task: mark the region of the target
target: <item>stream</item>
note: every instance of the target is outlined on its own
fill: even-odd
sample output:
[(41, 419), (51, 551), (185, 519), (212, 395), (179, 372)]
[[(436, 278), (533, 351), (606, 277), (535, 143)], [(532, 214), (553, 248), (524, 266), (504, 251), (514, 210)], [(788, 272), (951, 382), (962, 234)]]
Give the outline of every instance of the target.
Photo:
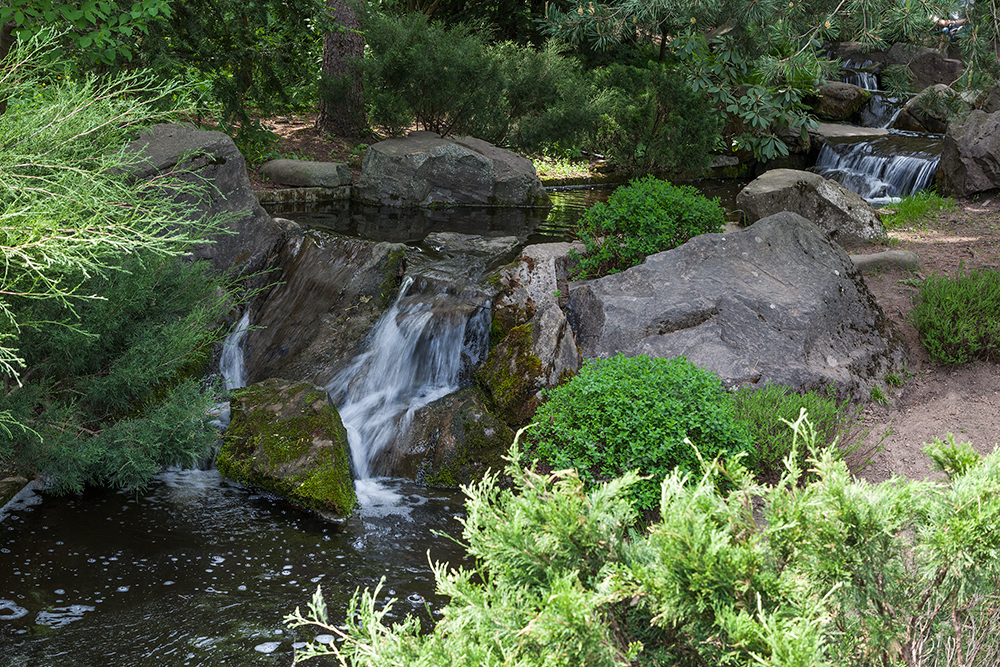
[[(143, 493), (91, 489), (82, 494), (54, 497), (27, 490), (0, 512), (0, 665), (14, 667), (205, 667), (289, 664), (295, 644), (316, 638), (307, 628), (291, 633), (281, 622), (285, 614), (306, 603), (321, 584), (335, 623), (356, 588), (373, 587), (384, 577), (386, 598), (398, 598), (391, 620), (415, 612), (428, 628), (447, 601), (436, 595), (428, 559), (461, 565), (465, 550), (445, 536), (460, 536), (463, 495), (379, 477), (371, 465), (387, 429), (403, 428), (414, 409), (468, 382), (468, 368), (484, 356), (489, 304), (471, 283), (444, 282), (439, 275), (407, 278), (394, 304), (373, 331), (371, 347), (342, 374), (331, 378), (326, 388), (344, 415), (359, 477), (360, 509), (342, 525), (324, 521), (273, 496), (226, 481), (214, 470), (167, 470)], [(493, 235), (512, 234), (533, 243), (570, 239), (578, 217), (596, 201), (606, 200), (615, 186), (554, 191), (554, 207), (547, 218), (504, 211), (462, 211), (462, 225), (436, 211), (403, 218), (397, 212), (363, 211), (337, 203), (271, 211), (304, 225), (365, 238), (419, 244), (430, 230)], [(246, 374), (239, 345), (248, 323), (244, 318), (219, 361), (228, 386), (242, 386)], [(702, 181), (698, 187), (731, 209), (744, 182)], [(223, 407), (220, 422), (229, 419)]]

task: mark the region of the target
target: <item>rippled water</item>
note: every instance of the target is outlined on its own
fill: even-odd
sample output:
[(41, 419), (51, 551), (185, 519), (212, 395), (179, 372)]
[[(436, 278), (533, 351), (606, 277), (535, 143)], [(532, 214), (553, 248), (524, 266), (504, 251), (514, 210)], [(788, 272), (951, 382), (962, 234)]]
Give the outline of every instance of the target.
[(58, 498), (35, 496), (10, 508), (0, 522), (0, 665), (23, 667), (97, 667), (290, 665), (294, 642), (313, 638), (309, 632), (291, 633), (282, 626), (283, 615), (307, 603), (318, 583), (322, 585), (332, 613), (340, 614), (356, 587), (374, 587), (384, 575), (388, 596), (399, 598), (397, 617), (409, 611), (429, 619), (425, 601), (432, 614), (447, 601), (434, 595), (428, 556), (458, 565), (465, 553), (452, 541), (434, 536), (431, 531), (460, 534), (461, 496), (383, 480), (369, 480), (371, 504), (342, 527), (313, 517), (277, 499), (226, 482), (214, 471), (164, 472), (144, 494), (102, 491)]

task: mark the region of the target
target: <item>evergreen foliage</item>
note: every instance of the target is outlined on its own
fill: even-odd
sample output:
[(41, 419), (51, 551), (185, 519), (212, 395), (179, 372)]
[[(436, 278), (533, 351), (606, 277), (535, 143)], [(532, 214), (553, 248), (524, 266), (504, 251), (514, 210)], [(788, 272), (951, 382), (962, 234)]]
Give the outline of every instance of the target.
[(988, 667), (1000, 660), (1000, 612), (995, 591), (1000, 590), (1000, 453), (974, 458), (946, 484), (897, 480), (876, 484), (854, 481), (845, 464), (830, 450), (813, 450), (818, 437), (803, 414), (792, 426), (796, 445), (812, 452), (813, 480), (801, 485), (802, 471), (790, 456), (780, 479), (774, 486), (762, 486), (737, 462), (707, 462), (696, 476), (675, 470), (663, 479), (659, 520), (639, 535), (622, 532), (634, 516), (627, 489), (638, 480), (633, 473), (588, 491), (571, 470), (540, 476), (522, 463), (516, 444), (506, 471), (515, 487), (502, 491), (494, 475), (465, 489), (468, 499), (463, 535), (476, 566), (474, 570), (433, 566), (439, 592), (452, 598), (433, 632), (421, 635), (417, 619), (385, 627), (382, 591), (357, 593), (342, 622), (327, 612), (319, 588), (305, 615), (298, 609), (285, 620), (293, 627), (315, 624), (342, 639), (326, 645), (311, 644), (296, 654), (296, 664), (315, 655), (336, 655), (342, 664), (371, 667), (386, 665), (672, 665), (702, 667), (709, 665), (791, 667), (916, 665)]
[(660, 63), (650, 61), (643, 67), (614, 64), (594, 71), (594, 86), (603, 93), (601, 100), (602, 114), (595, 138), (596, 149), (621, 171), (643, 173), (653, 170), (683, 170), (696, 173), (707, 165), (718, 140), (722, 116), (710, 104), (705, 96), (694, 92), (681, 76)]
[(208, 346), (221, 332), (213, 327), (226, 307), (226, 291), (203, 267), (178, 259), (190, 245), (219, 230), (220, 219), (178, 224), (189, 217), (186, 205), (162, 195), (169, 188), (194, 203), (207, 193), (169, 174), (144, 182), (128, 177), (132, 157), (122, 149), (138, 128), (165, 117), (184, 92), (179, 87), (154, 84), (136, 74), (124, 74), (99, 83), (92, 79), (73, 81), (53, 78), (36, 63), (45, 61), (51, 43), (36, 41), (23, 44), (15, 53), (27, 59), (8, 63), (0, 87), (10, 104), (0, 120), (0, 277), (0, 373), (4, 388), (0, 403), (0, 456), (28, 470), (51, 475), (58, 490), (77, 489), (92, 481), (132, 487), (146, 483), (159, 466), (203, 456), (216, 433), (207, 423), (211, 397), (202, 393), (194, 380), (207, 360)]
[(1000, 355), (1000, 319), (996, 316), (1000, 309), (1000, 272), (993, 269), (977, 269), (965, 272), (961, 266), (954, 277), (931, 275), (921, 283), (910, 318), (932, 360), (938, 363), (953, 364), (966, 363), (976, 360), (996, 360)]
[(531, 452), (557, 469), (575, 468), (583, 481), (589, 485), (614, 478), (629, 470), (638, 469), (650, 477), (636, 483), (633, 490), (640, 508), (646, 510), (656, 508), (662, 478), (675, 468), (694, 473), (700, 468), (700, 457), (729, 457), (750, 447), (750, 437), (736, 417), (732, 396), (726, 392), (717, 376), (681, 358), (617, 357), (587, 360), (579, 373), (568, 382), (547, 392), (546, 399), (536, 413)]
[(606, 202), (599, 202), (587, 210), (578, 222), (577, 235), (584, 244), (585, 250), (582, 256), (571, 250), (571, 255), (578, 260), (576, 275), (582, 278), (598, 277), (618, 272), (642, 263), (649, 255), (678, 247), (695, 236), (705, 233), (718, 233), (724, 230), (724, 213), (718, 199), (709, 200), (691, 186), (676, 186), (666, 181), (647, 176), (630, 182), (628, 186), (617, 188)]
[(362, 19), (370, 55), (362, 63), (371, 124), (395, 136), (413, 125), (444, 135), (467, 135), (525, 150), (556, 143), (570, 144), (593, 128), (598, 113), (591, 99), (591, 92), (577, 66), (552, 44), (538, 51), (508, 42), (491, 45), (483, 33), (475, 33), (467, 26), (457, 23), (448, 28), (431, 22), (422, 14), (388, 16), (370, 12)]

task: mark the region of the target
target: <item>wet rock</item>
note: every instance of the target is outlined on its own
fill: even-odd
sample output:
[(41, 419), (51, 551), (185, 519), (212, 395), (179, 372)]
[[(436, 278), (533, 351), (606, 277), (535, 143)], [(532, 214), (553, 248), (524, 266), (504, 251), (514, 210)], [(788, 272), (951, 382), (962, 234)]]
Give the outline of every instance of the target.
[(1000, 111), (989, 114), (975, 109), (963, 121), (949, 125), (944, 141), (941, 158), (937, 173), (937, 184), (940, 192), (947, 196), (966, 196), (1000, 187)]
[(670, 358), (680, 356), (719, 375), (725, 385), (762, 387), (769, 382), (805, 391), (833, 386), (839, 396), (869, 401), (871, 387), (889, 372), (899, 372), (905, 357), (905, 346), (846, 254), (821, 229), (798, 214), (785, 212), (768, 217), (737, 233), (699, 235), (677, 249), (649, 256), (643, 265), (574, 287), (566, 313), (585, 358), (607, 358), (619, 353)]
[(745, 187), (737, 196), (737, 206), (743, 210), (748, 224), (773, 214), (785, 211), (796, 213), (815, 223), (830, 235), (833, 240), (841, 244), (882, 239), (885, 235), (884, 227), (870, 204), (857, 194), (848, 190), (835, 181), (826, 179), (814, 173), (795, 170), (777, 169), (766, 172)]
[(262, 173), (267, 180), (277, 184), (298, 187), (315, 187), (332, 188), (350, 185), (352, 180), (352, 176), (349, 166), (345, 163), (284, 159), (270, 160), (262, 166)]
[(250, 383), (273, 377), (324, 384), (359, 352), (365, 337), (384, 310), (395, 298), (405, 266), (405, 246), (343, 237), (316, 231), (290, 237), (277, 258), (282, 273), (276, 275), (277, 283), (254, 309), (244, 348)]
[(356, 502), (347, 434), (339, 416), (323, 389), (310, 384), (271, 379), (236, 391), (231, 405), (232, 419), (217, 460), (217, 467), (224, 476), (280, 495), (295, 503), (335, 519), (343, 519), (350, 515)]
[(189, 206), (192, 220), (208, 216), (226, 216), (225, 228), (232, 233), (222, 233), (212, 236), (212, 242), (195, 246), (192, 251), (193, 257), (209, 260), (217, 271), (231, 270), (242, 275), (255, 274), (267, 268), (285, 237), (285, 233), (271, 218), (258, 203), (247, 175), (245, 160), (229, 136), (221, 132), (200, 130), (180, 125), (156, 124), (125, 149), (134, 155), (133, 168), (137, 178), (150, 179), (168, 173), (185, 183), (196, 185), (204, 189), (204, 196), (196, 198), (188, 194), (178, 194), (167, 186), (164, 193)]
[(478, 387), (473, 385), (440, 399), (417, 411), (407, 429), (373, 461), (373, 474), (397, 477), (423, 482), (429, 486), (454, 487), (481, 479), (488, 469), (500, 470), (505, 466), (502, 458), (513, 441), (514, 433), (504, 422), (489, 412), (486, 397)]
[(413, 132), (405, 138), (388, 139), (370, 147), (364, 157), (361, 174), (353, 190), (352, 197), (368, 204), (400, 207), (444, 207), (474, 205), (517, 206), (550, 206), (551, 202), (529, 160), (481, 140), (470, 137), (443, 138), (433, 132)]
[(541, 401), (541, 390), (551, 388), (575, 375), (580, 366), (581, 359), (573, 334), (562, 311), (556, 303), (549, 301), (539, 308), (529, 322), (512, 328), (507, 334), (489, 353), (485, 361), (475, 373), (477, 379), (488, 392), (499, 415), (513, 428), (528, 423)]
[(842, 82), (832, 81), (818, 89), (816, 95), (806, 101), (812, 105), (814, 113), (820, 118), (831, 121), (846, 121), (857, 116), (863, 107), (871, 97), (871, 93), (855, 85)]
[(894, 129), (919, 132), (944, 133), (951, 119), (968, 109), (968, 105), (959, 94), (945, 84), (936, 84), (925, 89), (919, 94), (911, 99), (907, 103), (900, 111), (892, 125)]
[[(486, 272), (508, 260), (514, 255), (520, 242), (516, 236), (490, 237), (450, 232), (435, 232), (424, 238), (423, 245), (430, 248), (434, 254), (442, 256), (446, 265), (454, 265), (460, 274), (472, 280), (476, 280)], [(435, 258), (434, 264), (439, 264), (442, 258)], [(445, 270), (452, 270), (452, 266), (445, 266)]]

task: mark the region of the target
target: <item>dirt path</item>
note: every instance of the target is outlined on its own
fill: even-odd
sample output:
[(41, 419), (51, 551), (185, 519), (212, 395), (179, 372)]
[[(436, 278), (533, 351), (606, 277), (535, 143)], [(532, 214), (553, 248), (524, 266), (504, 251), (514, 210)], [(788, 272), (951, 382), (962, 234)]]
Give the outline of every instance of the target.
[(865, 423), (871, 430), (866, 441), (870, 444), (881, 442), (882, 448), (861, 476), (873, 482), (882, 481), (895, 474), (915, 479), (942, 478), (933, 471), (928, 457), (921, 452), (922, 444), (953, 433), (957, 441), (970, 441), (980, 453), (987, 453), (1000, 443), (1000, 365), (990, 362), (979, 362), (963, 366), (943, 366), (931, 362), (908, 319), (917, 287), (907, 281), (936, 273), (954, 275), (959, 269), (1000, 268), (1000, 194), (977, 199), (961, 200), (954, 211), (939, 213), (922, 227), (890, 232), (891, 244), (852, 249), (852, 253), (872, 253), (891, 248), (916, 251), (921, 261), (921, 270), (916, 274), (898, 269), (866, 276), (867, 284), (886, 313), (903, 334), (910, 352), (907, 376), (902, 387), (887, 389), (888, 405), (873, 404), (864, 410)]

